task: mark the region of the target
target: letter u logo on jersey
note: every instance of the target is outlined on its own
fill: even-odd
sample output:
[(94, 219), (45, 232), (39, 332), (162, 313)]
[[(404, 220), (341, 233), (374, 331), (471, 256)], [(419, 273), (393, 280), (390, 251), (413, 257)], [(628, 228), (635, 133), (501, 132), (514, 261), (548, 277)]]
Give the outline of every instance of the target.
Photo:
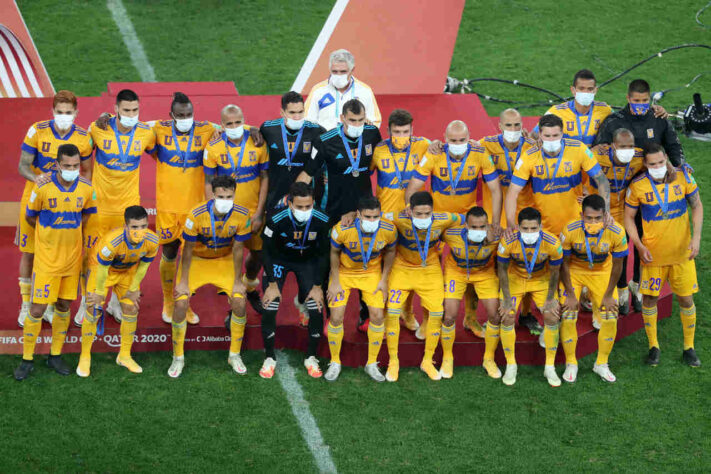
[(536, 165), (535, 168), (536, 174), (539, 175), (543, 175), (544, 173), (544, 166), (542, 165)]
[(42, 142), (41, 151), (44, 153), (48, 153), (50, 150), (50, 143), (48, 142)]
[(653, 192), (646, 192), (645, 194), (645, 198), (647, 202), (652, 202), (654, 201), (654, 197)]
[(223, 165), (227, 165), (229, 161), (227, 155), (225, 154), (221, 154), (220, 157), (221, 162)]
[(303, 231), (294, 231), (294, 240), (298, 240), (302, 239), (303, 235)]
[(566, 124), (566, 130), (570, 132), (572, 132), (574, 129), (574, 122), (570, 121), (567, 121)]
[(441, 167), (440, 169), (440, 173), (441, 177), (447, 177), (448, 175), (448, 168), (444, 167)]
[(164, 139), (164, 145), (167, 146), (171, 146), (173, 142), (173, 140), (171, 136), (165, 136)]
[(50, 198), (48, 201), (50, 209), (51, 207), (52, 209), (57, 207), (57, 199), (55, 198)]
[(390, 159), (388, 157), (387, 159), (383, 159), (381, 160), (381, 164), (383, 168), (388, 168), (390, 163)]
[(112, 140), (110, 139), (104, 139), (103, 142), (103, 148), (104, 150), (108, 150), (110, 149), (112, 144)]

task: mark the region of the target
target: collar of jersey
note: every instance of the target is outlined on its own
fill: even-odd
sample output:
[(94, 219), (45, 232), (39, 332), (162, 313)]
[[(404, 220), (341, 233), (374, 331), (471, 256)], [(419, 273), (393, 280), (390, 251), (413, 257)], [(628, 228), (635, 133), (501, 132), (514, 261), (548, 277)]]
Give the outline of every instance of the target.
[(52, 173), (52, 181), (61, 192), (74, 192), (78, 184), (79, 180), (79, 178), (76, 179), (68, 189), (65, 189), (63, 185), (59, 182), (57, 175), (58, 175), (58, 171), (56, 171)]
[(76, 124), (72, 124), (68, 133), (64, 136), (60, 136), (54, 125), (54, 119), (52, 119), (49, 123), (50, 128), (55, 138), (59, 140), (68, 140), (74, 132), (76, 128)]

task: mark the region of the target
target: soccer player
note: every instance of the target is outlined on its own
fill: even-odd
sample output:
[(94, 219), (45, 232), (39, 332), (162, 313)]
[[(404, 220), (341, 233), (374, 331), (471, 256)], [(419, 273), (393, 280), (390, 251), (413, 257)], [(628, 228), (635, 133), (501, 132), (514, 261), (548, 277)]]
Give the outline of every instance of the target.
[[(15, 242), (21, 252), (19, 275), (19, 282), (22, 304), (17, 323), (22, 327), (30, 307), (31, 293), (31, 277), (34, 258), (34, 228), (30, 227), (25, 217), (28, 201), (35, 184), (44, 184), (49, 182), (52, 172), (56, 170), (56, 162), (57, 150), (62, 144), (69, 143), (76, 145), (80, 151), (81, 161), (81, 172), (88, 180), (91, 176), (91, 163), (92, 143), (87, 131), (73, 123), (77, 114), (77, 98), (71, 91), (61, 90), (55, 94), (53, 101), (53, 119), (34, 123), (29, 129), (23, 141), (18, 169), (21, 176), (27, 180), (20, 202), (20, 213)], [(50, 324), (53, 313), (52, 302), (49, 301), (48, 310), (44, 317)]]
[(462, 298), (468, 285), (472, 285), (474, 291), (486, 310), (488, 320), (485, 335), (486, 346), (483, 367), (492, 378), (501, 378), (501, 373), (494, 361), (494, 354), (498, 344), (499, 332), (498, 298), (499, 294), (499, 283), (494, 264), (498, 242), (498, 238), (488, 221), (487, 212), (481, 207), (473, 207), (467, 212), (465, 224), (447, 229), (443, 236), (443, 241), (448, 245), (449, 249), (444, 260), (444, 315), (441, 340), (443, 351), (443, 357), (440, 373), (443, 378), (451, 378), (453, 374), (453, 346), (455, 339), (455, 324)]
[(309, 338), (308, 347), (304, 364), (309, 376), (316, 378), (323, 376), (317, 358), (317, 351), (323, 328), (322, 310), (324, 303), (324, 297), (322, 289), (323, 279), (327, 272), (329, 251), (329, 218), (314, 206), (313, 190), (307, 183), (295, 182), (290, 189), (287, 208), (269, 216), (262, 235), (264, 246), (264, 276), (262, 280), (263, 288), (262, 334), (265, 351), (265, 359), (259, 374), (263, 378), (273, 378), (276, 366), (274, 347), (277, 313), (280, 305), (281, 291), (288, 273), (293, 273), (297, 280), (299, 301), (304, 302), (309, 316), (308, 326)]
[(543, 313), (544, 325), (543, 337), (546, 351), (544, 371), (544, 376), (552, 387), (559, 387), (561, 382), (556, 372), (554, 362), (558, 345), (559, 311), (557, 296), (560, 269), (563, 253), (559, 239), (542, 226), (541, 212), (531, 207), (522, 209), (518, 216), (518, 226), (509, 236), (505, 235), (500, 242), (497, 253), (497, 269), (501, 290), (501, 303), (499, 309), (501, 318), (500, 339), (506, 357), (507, 365), (502, 381), (507, 385), (512, 385), (516, 382), (517, 370), (515, 355), (515, 315), (521, 301), (526, 294), (530, 294), (534, 302)]
[[(695, 259), (699, 252), (703, 222), (703, 210), (696, 182), (687, 167), (678, 170), (672, 166), (662, 145), (653, 143), (645, 148), (644, 161), (647, 171), (633, 180), (629, 187), (626, 199), (625, 226), (630, 239), (639, 251), (642, 265), (641, 272), (642, 312), (649, 344), (647, 364), (654, 366), (659, 364), (660, 350), (657, 334), (657, 301), (662, 287), (668, 282), (679, 303), (684, 342), (683, 361), (692, 367), (699, 367), (701, 363), (693, 348), (696, 323), (696, 310), (692, 295), (698, 291), (696, 274)], [(644, 236), (640, 239), (635, 223), (635, 214), (641, 213)], [(688, 212), (690, 206), (693, 226), (693, 236), (690, 230)]]
[(360, 199), (356, 219), (350, 226), (339, 224), (333, 227), (331, 234), (330, 269), (330, 280), (327, 296), (331, 310), (327, 331), (331, 357), (331, 361), (325, 375), (326, 380), (335, 381), (341, 372), (340, 353), (344, 330), (343, 323), (346, 307), (351, 289), (359, 289), (369, 311), (368, 340), (368, 358), (365, 368), (366, 374), (380, 383), (386, 379), (378, 369), (377, 360), (384, 334), (384, 304), (388, 291), (387, 282), (394, 259), (397, 231), (392, 223), (381, 218), (381, 207), (377, 197), (367, 196)]
[(251, 131), (244, 129), (244, 115), (237, 105), (227, 105), (222, 109), (221, 116), (223, 131), (220, 137), (211, 140), (204, 152), (205, 194), (208, 199), (212, 198), (211, 182), (215, 176), (231, 176), (238, 184), (235, 194), (235, 204), (248, 210), (252, 226), (252, 235), (244, 245), (250, 251), (245, 263), (245, 273), (243, 280), (250, 298), (258, 301), (259, 297), (256, 291), (258, 283), (257, 276), (262, 265), (261, 258), (262, 243), (260, 235), (264, 220), (268, 183), (268, 156), (264, 144), (257, 146), (251, 136)]
[(389, 362), (385, 380), (396, 382), (399, 375), (398, 349), (400, 326), (399, 321), (402, 310), (410, 293), (415, 292), (420, 297), (423, 308), (430, 312), (426, 327), (426, 338), (424, 355), (420, 367), (431, 380), (440, 380), (441, 374), (434, 366), (432, 358), (439, 341), (442, 326), (444, 291), (444, 282), (437, 248), (447, 230), (463, 222), (463, 217), (452, 213), (434, 213), (433, 208), (433, 197), (428, 191), (414, 192), (410, 198), (410, 213), (403, 211), (398, 214), (393, 221), (398, 232), (395, 261), (388, 281), (389, 295), (387, 303), (386, 328), (386, 336), (389, 354)]
[(23, 355), (21, 364), (14, 372), (15, 379), (24, 380), (33, 369), (33, 357), (37, 338), (41, 329), (42, 317), (47, 305), (56, 301), (52, 326), (52, 342), (47, 365), (61, 375), (68, 375), (72, 371), (60, 356), (70, 322), (69, 306), (76, 298), (82, 259), (82, 231), (90, 216), (96, 213), (96, 202), (94, 192), (89, 182), (80, 177), (81, 153), (76, 144), (64, 143), (58, 147), (56, 160), (57, 168), (51, 174), (50, 181), (34, 186), (27, 203), (26, 218), (29, 225), (35, 228), (35, 256), (32, 279), (32, 302), (23, 329)]
[(142, 368), (131, 358), (131, 350), (136, 330), (140, 296), (140, 285), (157, 253), (159, 245), (159, 238), (154, 232), (148, 229), (148, 214), (142, 206), (129, 206), (124, 212), (125, 226), (106, 233), (97, 248), (101, 249), (91, 258), (87, 287), (87, 314), (82, 326), (81, 353), (76, 371), (78, 376), (87, 378), (90, 374), (91, 362), (91, 350), (101, 312), (101, 306), (105, 299), (107, 290), (112, 287), (120, 302), (123, 314), (120, 327), (121, 339), (120, 351), (116, 359), (116, 363), (134, 373), (142, 373)]
[(616, 336), (618, 308), (616, 285), (621, 273), (624, 261), (628, 254), (628, 243), (623, 229), (616, 223), (606, 226), (604, 222), (605, 203), (602, 197), (594, 194), (586, 197), (582, 203), (582, 219), (575, 220), (566, 225), (561, 235), (564, 256), (561, 272), (561, 282), (565, 298), (562, 309), (560, 335), (566, 358), (566, 367), (562, 379), (572, 384), (577, 379), (578, 365), (576, 356), (577, 338), (577, 322), (581, 292), (583, 287), (587, 287), (594, 308), (600, 313), (601, 321), (598, 336), (598, 355), (592, 370), (606, 382), (615, 382), (616, 378), (609, 368), (608, 361)]
[(175, 378), (180, 376), (184, 367), (184, 343), (186, 331), (186, 315), (190, 297), (196, 290), (205, 285), (211, 284), (228, 294), (231, 308), (230, 329), (231, 341), (228, 358), (228, 363), (237, 374), (242, 375), (246, 374), (246, 368), (241, 358), (240, 353), (246, 323), (245, 288), (241, 278), (244, 242), (250, 238), (251, 225), (248, 209), (234, 203), (236, 182), (231, 176), (222, 175), (213, 178), (211, 193), (214, 197), (203, 202), (192, 209), (185, 222), (183, 234), (184, 246), (175, 286), (175, 305), (172, 323), (173, 360), (168, 372), (169, 376)]
[(381, 115), (374, 94), (370, 87), (353, 76), (353, 71), (355, 67), (355, 61), (353, 55), (344, 48), (331, 53), (329, 59), (329, 69), (330, 75), (329, 79), (314, 85), (309, 94), (305, 105), (306, 113), (306, 120), (317, 124), (328, 130), (334, 129), (341, 123), (345, 124), (342, 119), (345, 113), (344, 106), (349, 100), (358, 99), (364, 106), (368, 123), (380, 127)]

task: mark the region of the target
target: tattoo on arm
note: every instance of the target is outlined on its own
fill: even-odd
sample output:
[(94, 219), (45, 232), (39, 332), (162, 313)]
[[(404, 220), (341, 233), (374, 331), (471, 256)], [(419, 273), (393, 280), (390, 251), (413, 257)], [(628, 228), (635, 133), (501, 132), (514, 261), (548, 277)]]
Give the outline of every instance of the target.
[(598, 173), (593, 176), (598, 189), (598, 193), (604, 198), (606, 207), (606, 211), (609, 212), (609, 208), (610, 188), (608, 180), (602, 171), (598, 171)]
[(697, 207), (700, 203), (700, 197), (698, 192), (697, 192), (690, 196), (687, 196), (686, 199), (688, 204), (692, 209)]

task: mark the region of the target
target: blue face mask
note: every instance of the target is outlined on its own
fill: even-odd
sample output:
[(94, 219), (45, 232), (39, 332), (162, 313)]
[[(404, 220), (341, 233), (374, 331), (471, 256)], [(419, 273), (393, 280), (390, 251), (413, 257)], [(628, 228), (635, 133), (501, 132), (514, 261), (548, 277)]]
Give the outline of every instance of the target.
[(629, 104), (631, 113), (635, 115), (642, 115), (646, 114), (650, 107), (650, 103), (631, 103)]

